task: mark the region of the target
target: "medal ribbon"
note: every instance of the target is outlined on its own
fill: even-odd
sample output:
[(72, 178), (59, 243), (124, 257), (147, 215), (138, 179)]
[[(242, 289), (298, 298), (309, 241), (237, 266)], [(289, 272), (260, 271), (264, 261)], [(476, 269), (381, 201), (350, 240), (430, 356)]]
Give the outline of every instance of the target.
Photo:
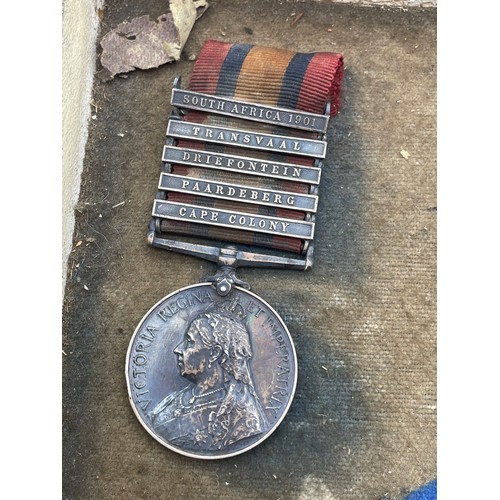
[[(204, 45), (195, 64), (188, 88), (192, 91), (254, 103), (281, 107), (314, 113), (323, 114), (327, 102), (331, 103), (330, 114), (335, 116), (340, 106), (339, 94), (343, 76), (343, 58), (341, 54), (323, 52), (302, 53), (243, 44), (233, 44), (210, 40)], [(298, 253), (303, 253), (304, 241), (294, 238), (185, 222), (162, 220), (160, 224), (161, 231), (259, 246)], [(173, 174), (214, 181), (234, 183), (274, 190), (305, 194), (309, 194), (309, 184), (292, 181), (272, 179), (182, 165), (172, 165)], [(305, 212), (273, 207), (247, 204), (243, 202), (204, 197), (188, 194), (169, 192), (167, 196), (169, 201), (236, 211), (252, 214), (272, 216), (295, 220), (305, 220)], [(294, 137), (316, 139), (316, 133), (190, 110), (182, 119), (191, 122), (286, 135)], [(312, 167), (315, 159), (260, 151), (249, 152), (243, 148), (185, 140), (179, 140), (177, 146), (208, 151), (246, 156), (264, 160), (285, 162)]]

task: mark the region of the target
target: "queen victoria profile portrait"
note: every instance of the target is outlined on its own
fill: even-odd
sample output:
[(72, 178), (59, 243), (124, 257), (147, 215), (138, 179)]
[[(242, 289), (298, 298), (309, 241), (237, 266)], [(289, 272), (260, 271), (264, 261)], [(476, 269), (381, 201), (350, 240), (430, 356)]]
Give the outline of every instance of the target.
[(270, 428), (253, 384), (250, 366), (252, 351), (249, 334), (244, 322), (245, 316), (243, 309), (236, 300), (223, 302), (190, 320), (182, 340), (168, 355), (176, 354), (180, 375), (190, 382), (185, 388), (167, 395), (149, 414), (154, 430), (175, 446), (196, 450), (221, 450), (241, 440), (264, 432)]

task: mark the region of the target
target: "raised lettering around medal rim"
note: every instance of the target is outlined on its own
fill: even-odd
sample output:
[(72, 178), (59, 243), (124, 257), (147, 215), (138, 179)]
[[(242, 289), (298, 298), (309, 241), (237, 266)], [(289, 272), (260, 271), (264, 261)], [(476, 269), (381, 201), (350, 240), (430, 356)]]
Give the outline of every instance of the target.
[(325, 158), (327, 142), (323, 141), (255, 132), (251, 131), (240, 130), (217, 126), (210, 126), (178, 120), (170, 120), (167, 127), (166, 135), (176, 138), (183, 138), (198, 141), (229, 145), (274, 152), (278, 153), (317, 158)]
[(329, 119), (328, 115), (322, 115), (296, 110), (247, 102), (185, 90), (173, 88), (171, 104), (175, 106), (241, 118), (253, 121), (278, 125), (291, 128), (325, 133), (327, 128)]
[[(294, 346), (286, 325), (272, 307), (252, 292), (235, 286), (227, 297), (219, 297), (212, 285), (206, 283), (187, 287), (168, 295), (153, 306), (140, 322), (133, 335), (128, 349), (125, 369), (130, 403), (141, 424), (154, 438), (169, 449), (191, 457), (207, 459), (227, 458), (254, 448), (272, 434), (284, 418), (293, 400), (297, 379), (297, 360)], [(224, 403), (235, 409), (224, 415), (224, 425), (220, 427)], [(239, 345), (238, 351), (230, 347), (235, 343)]]

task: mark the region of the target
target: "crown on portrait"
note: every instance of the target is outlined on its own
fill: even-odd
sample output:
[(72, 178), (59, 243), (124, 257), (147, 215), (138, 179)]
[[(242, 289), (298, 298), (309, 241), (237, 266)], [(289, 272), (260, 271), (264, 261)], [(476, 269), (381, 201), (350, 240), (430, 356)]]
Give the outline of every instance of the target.
[(243, 307), (239, 302), (239, 297), (235, 296), (233, 299), (225, 301), (217, 305), (215, 312), (230, 319), (241, 321), (245, 320), (247, 316)]

